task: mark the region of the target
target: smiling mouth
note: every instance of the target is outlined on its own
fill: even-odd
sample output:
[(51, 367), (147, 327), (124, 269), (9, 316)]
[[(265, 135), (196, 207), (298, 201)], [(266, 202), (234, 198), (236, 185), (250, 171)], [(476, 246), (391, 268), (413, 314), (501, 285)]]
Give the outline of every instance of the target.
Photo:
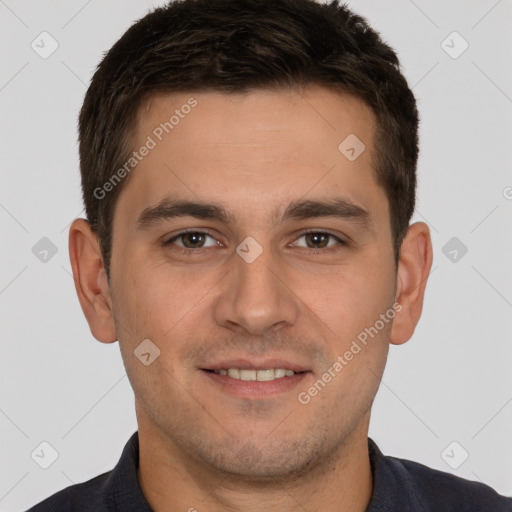
[(279, 368), (273, 369), (250, 369), (228, 368), (227, 369), (211, 370), (205, 369), (204, 371), (228, 377), (232, 379), (246, 381), (257, 381), (261, 382), (266, 381), (271, 381), (291, 377), (297, 374), (307, 373), (305, 372), (296, 372), (292, 370)]

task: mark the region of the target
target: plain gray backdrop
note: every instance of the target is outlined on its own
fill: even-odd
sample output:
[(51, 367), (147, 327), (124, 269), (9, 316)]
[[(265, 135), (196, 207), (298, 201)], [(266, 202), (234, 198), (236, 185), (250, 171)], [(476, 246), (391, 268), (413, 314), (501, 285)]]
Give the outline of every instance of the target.
[[(418, 204), (414, 220), (424, 220), (431, 227), (435, 259), (427, 288), (423, 316), (412, 339), (406, 345), (391, 347), (386, 370), (374, 404), (370, 434), (384, 453), (417, 461), (431, 467), (491, 485), (502, 494), (512, 496), (512, 321), (512, 67), (512, 2), (508, 0), (455, 1), (363, 0), (348, 3), (355, 11), (365, 16), (399, 54), (405, 75), (417, 97), (421, 117)], [(76, 296), (68, 253), (68, 227), (74, 218), (83, 217), (77, 149), (77, 117), (86, 88), (101, 57), (132, 23), (163, 2), (136, 0), (42, 1), (0, 0), (0, 32), (2, 61), (0, 83), (2, 179), (0, 213), (3, 236), (0, 276), (1, 335), (0, 402), (0, 511), (20, 511), (61, 489), (113, 469), (129, 436), (136, 430), (134, 399), (116, 343), (103, 345), (92, 337)]]

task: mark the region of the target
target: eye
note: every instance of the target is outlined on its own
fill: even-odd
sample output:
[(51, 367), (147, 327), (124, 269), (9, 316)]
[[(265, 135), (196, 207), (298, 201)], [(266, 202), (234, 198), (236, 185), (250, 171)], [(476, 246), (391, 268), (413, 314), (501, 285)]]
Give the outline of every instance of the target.
[[(311, 230), (302, 234), (297, 240), (304, 238), (307, 245), (297, 245), (302, 247), (306, 247), (308, 253), (316, 253), (329, 252), (339, 250), (346, 246), (346, 242), (339, 237), (327, 232)], [(308, 245), (320, 246), (316, 248), (312, 248)], [(330, 243), (329, 239), (333, 242), (335, 243)]]
[[(211, 235), (204, 231), (190, 229), (177, 234), (162, 243), (169, 251), (173, 251), (185, 253), (197, 252), (201, 249), (223, 245)], [(304, 252), (308, 254), (323, 254), (343, 249), (348, 244), (339, 237), (328, 232), (311, 230), (299, 236), (291, 246), (302, 247)], [(301, 239), (305, 239), (305, 246), (296, 242)], [(206, 243), (209, 238), (211, 243)], [(317, 246), (312, 249), (311, 246)]]
[[(205, 247), (212, 247), (221, 244), (206, 232), (190, 230), (182, 232), (163, 242), (163, 246), (170, 246), (174, 245), (179, 248), (174, 248), (170, 247), (170, 250), (175, 250), (184, 251), (192, 249), (201, 249)], [(206, 246), (205, 242), (209, 237), (213, 242)], [(180, 240), (180, 244), (176, 242)]]

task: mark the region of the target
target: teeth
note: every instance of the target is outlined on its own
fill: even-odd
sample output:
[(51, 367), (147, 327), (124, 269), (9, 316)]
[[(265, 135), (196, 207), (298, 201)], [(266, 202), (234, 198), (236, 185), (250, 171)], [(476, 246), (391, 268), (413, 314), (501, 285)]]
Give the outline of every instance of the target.
[(229, 377), (236, 379), (240, 379), (240, 370), (236, 369), (228, 369), (227, 373)]
[(267, 381), (274, 380), (275, 376), (275, 370), (273, 369), (270, 369), (266, 370), (258, 370), (256, 374), (256, 380), (261, 381)]
[(292, 370), (284, 369), (276, 369), (254, 370), (229, 368), (231, 369), (225, 369), (215, 370), (215, 373), (222, 375), (226, 375), (232, 378), (247, 381), (271, 381), (275, 379), (292, 376), (296, 373)]
[(256, 381), (257, 379), (257, 371), (255, 370), (240, 370), (240, 380), (249, 381)]

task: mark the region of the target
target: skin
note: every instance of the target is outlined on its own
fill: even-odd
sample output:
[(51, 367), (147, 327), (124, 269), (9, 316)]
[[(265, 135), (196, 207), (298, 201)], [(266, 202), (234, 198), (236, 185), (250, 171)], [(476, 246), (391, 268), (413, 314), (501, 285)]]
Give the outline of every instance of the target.
[[(144, 495), (154, 510), (252, 510), (365, 511), (373, 488), (367, 443), (371, 407), (383, 373), (390, 343), (401, 344), (409, 340), (420, 317), (427, 278), (433, 261), (429, 229), (423, 222), (411, 225), (402, 246), (398, 268), (394, 263), (388, 201), (384, 190), (377, 184), (372, 162), (375, 119), (369, 107), (354, 97), (338, 94), (319, 86), (310, 86), (302, 92), (288, 90), (260, 91), (248, 94), (182, 93), (154, 98), (141, 110), (132, 143), (138, 149), (157, 126), (192, 96), (199, 103), (136, 167), (115, 209), (110, 285), (106, 279), (98, 242), (85, 219), (76, 219), (70, 228), (69, 249), (77, 293), (94, 338), (107, 344), (118, 340), (124, 363), (135, 393), (140, 445), (139, 479)], [(275, 356), (305, 366), (309, 371), (295, 388), (263, 398), (238, 397), (215, 383), (201, 368), (228, 356), (257, 360)], [(219, 202), (236, 217), (233, 223), (184, 217), (165, 220), (146, 230), (137, 229), (136, 219), (143, 210), (171, 194), (179, 198)], [(272, 212), (297, 199), (324, 199), (341, 196), (369, 212), (367, 227), (351, 220), (327, 217), (273, 223)], [(306, 391), (348, 350), (358, 334), (374, 324), (397, 301), (402, 309), (306, 406), (297, 401), (298, 392)], [(147, 337), (160, 349), (160, 356), (149, 366), (142, 365), (132, 352)], [(337, 147), (350, 134), (356, 134), (367, 148), (355, 161), (349, 161)], [(250, 235), (264, 250), (251, 264), (235, 252), (238, 245)], [(207, 232), (211, 239), (175, 238), (173, 247), (160, 244), (188, 227)], [(302, 233), (309, 228), (340, 237), (347, 246), (330, 237), (322, 244)], [(171, 252), (171, 247), (190, 251), (186, 253)], [(339, 251), (325, 252), (337, 244)]]

